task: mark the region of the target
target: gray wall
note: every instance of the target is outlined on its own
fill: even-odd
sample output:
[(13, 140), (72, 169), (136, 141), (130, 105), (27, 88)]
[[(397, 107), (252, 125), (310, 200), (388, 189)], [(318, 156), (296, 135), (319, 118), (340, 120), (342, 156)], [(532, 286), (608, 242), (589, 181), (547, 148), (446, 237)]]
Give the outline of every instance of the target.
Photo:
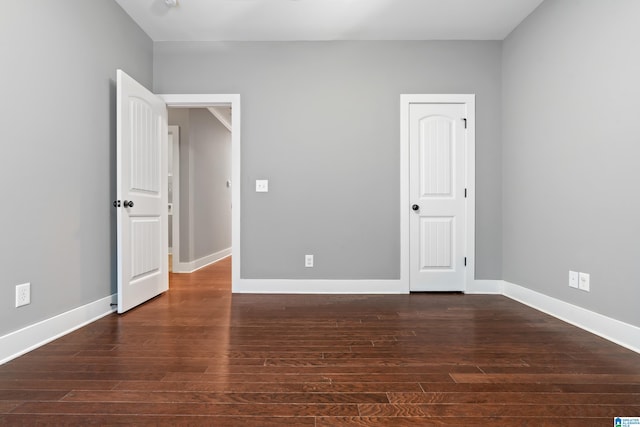
[[(240, 93), (242, 98), (242, 277), (247, 278), (398, 279), (400, 270), (399, 196), (399, 100), (402, 93), (477, 93), (477, 218), (476, 278), (499, 279), (501, 272), (501, 144), (500, 140), (501, 86), (501, 42), (361, 42), (201, 43), (159, 42), (154, 47), (154, 89), (156, 93)], [(269, 179), (270, 193), (254, 193), (255, 179)], [(315, 254), (315, 268), (306, 270), (303, 265), (304, 254)]]
[[(0, 176), (3, 186), (0, 222), (3, 226), (0, 242), (0, 335), (115, 293), (115, 217), (110, 204), (115, 197), (115, 70), (120, 67), (149, 88), (152, 81), (152, 42), (112, 0), (67, 0), (60, 2), (45, 0), (31, 0), (23, 2), (4, 2), (0, 16), (0, 50), (3, 64), (0, 71), (0, 116), (2, 120), (2, 162)], [(31, 281), (32, 301), (29, 306), (14, 308), (15, 285)]]
[(169, 113), (169, 125), (180, 125), (180, 228), (180, 261), (185, 262), (193, 261), (231, 247), (231, 189), (226, 186), (226, 181), (231, 179), (231, 133), (206, 109), (190, 109), (170, 108)]
[(198, 259), (226, 249), (231, 248), (231, 189), (227, 187), (226, 182), (231, 179), (231, 133), (207, 109), (191, 109), (190, 114), (191, 176), (193, 189), (192, 194), (192, 212), (194, 244), (194, 258)]
[[(640, 254), (640, 200), (638, 196), (640, 145), (637, 127), (640, 110), (640, 24), (640, 2), (633, 0), (547, 0), (504, 41), (503, 59), (503, 157), (504, 279), (508, 281), (640, 327), (640, 270), (637, 265)], [(586, 293), (568, 287), (569, 269), (591, 273), (591, 293)]]

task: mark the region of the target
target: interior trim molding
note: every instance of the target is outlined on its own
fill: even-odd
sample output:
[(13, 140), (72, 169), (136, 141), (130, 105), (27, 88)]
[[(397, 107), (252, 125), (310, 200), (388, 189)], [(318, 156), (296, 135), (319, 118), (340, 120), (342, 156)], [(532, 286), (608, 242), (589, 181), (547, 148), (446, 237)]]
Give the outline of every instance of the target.
[(594, 312), (509, 282), (503, 281), (503, 295), (537, 310), (543, 312), (601, 337), (638, 353), (640, 353), (640, 328)]
[(240, 216), (241, 212), (241, 123), (241, 107), (239, 94), (159, 94), (168, 107), (179, 108), (206, 108), (216, 106), (225, 106), (230, 104), (232, 109), (231, 115), (232, 141), (232, 207), (232, 251), (234, 255), (234, 261), (232, 265), (232, 292), (236, 292), (236, 283), (240, 281), (241, 263), (242, 259), (240, 246), (241, 238)]
[(0, 337), (0, 365), (5, 363), (54, 340), (114, 312), (116, 307), (110, 305), (117, 301), (117, 293), (103, 298), (33, 324)]
[(243, 279), (238, 281), (233, 291), (235, 293), (290, 294), (407, 294), (408, 292), (405, 281), (397, 280), (322, 280), (314, 279), (310, 280), (270, 279)]
[[(231, 255), (232, 253), (232, 248), (228, 248), (217, 252), (198, 259), (190, 262), (177, 262), (178, 269), (174, 269), (173, 273), (192, 273), (200, 269), (217, 262)], [(176, 265), (175, 261), (173, 265)]]

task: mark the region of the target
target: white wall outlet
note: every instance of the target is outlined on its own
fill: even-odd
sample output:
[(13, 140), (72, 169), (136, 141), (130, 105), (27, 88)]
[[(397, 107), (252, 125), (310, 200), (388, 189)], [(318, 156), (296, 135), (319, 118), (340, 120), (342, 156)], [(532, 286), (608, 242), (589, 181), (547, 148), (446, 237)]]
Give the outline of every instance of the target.
[(590, 275), (587, 273), (580, 272), (579, 275), (579, 289), (588, 292), (590, 291)]
[(256, 180), (256, 192), (268, 192), (268, 180)]
[(314, 266), (314, 255), (305, 255), (305, 267), (309, 268)]
[(579, 288), (579, 273), (574, 271), (569, 271), (569, 286), (573, 288)]
[(23, 283), (25, 284), (16, 285), (16, 297), (15, 306), (18, 307), (30, 304), (30, 283)]

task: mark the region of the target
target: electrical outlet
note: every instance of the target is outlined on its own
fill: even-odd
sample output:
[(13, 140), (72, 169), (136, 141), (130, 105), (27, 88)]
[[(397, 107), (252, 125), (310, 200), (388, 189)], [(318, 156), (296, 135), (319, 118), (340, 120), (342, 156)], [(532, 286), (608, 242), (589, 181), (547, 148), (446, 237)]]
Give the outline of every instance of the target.
[(579, 288), (579, 273), (574, 271), (569, 271), (569, 286), (573, 288)]
[(30, 304), (30, 283), (25, 283), (16, 286), (16, 307), (18, 307)]
[(314, 265), (314, 255), (305, 255), (305, 267), (313, 267)]
[(268, 192), (268, 180), (256, 180), (256, 192)]
[(588, 273), (584, 273), (580, 272), (579, 275), (579, 289), (588, 292), (590, 291), (590, 276)]

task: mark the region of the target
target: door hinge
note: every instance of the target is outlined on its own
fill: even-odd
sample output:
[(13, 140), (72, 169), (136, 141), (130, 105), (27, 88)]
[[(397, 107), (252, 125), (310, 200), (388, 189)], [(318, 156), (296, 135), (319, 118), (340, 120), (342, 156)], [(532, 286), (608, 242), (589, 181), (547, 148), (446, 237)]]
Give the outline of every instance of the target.
[(467, 188), (465, 188), (464, 193), (464, 198), (467, 198)]
[(463, 118), (462, 120), (464, 121), (464, 128), (467, 129), (467, 118)]
[(466, 268), (467, 264), (467, 257), (464, 257), (464, 265)]
[(121, 202), (120, 200), (116, 200), (113, 202), (113, 206), (116, 207), (121, 207)]

